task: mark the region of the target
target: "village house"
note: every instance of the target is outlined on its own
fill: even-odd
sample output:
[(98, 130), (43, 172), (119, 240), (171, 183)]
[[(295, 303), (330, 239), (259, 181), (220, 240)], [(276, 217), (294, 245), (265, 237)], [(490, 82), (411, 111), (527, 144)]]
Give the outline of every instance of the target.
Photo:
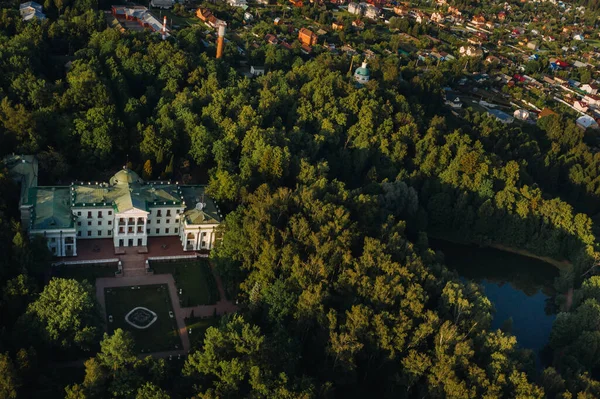
[(232, 7), (247, 7), (247, 1), (245, 0), (227, 0), (227, 4)]
[(409, 11), (408, 7), (402, 6), (395, 6), (393, 9), (393, 10), (396, 15), (403, 16), (407, 16), (409, 12)]
[(276, 45), (278, 44), (278, 40), (276, 36), (272, 34), (267, 34), (264, 39), (266, 40), (268, 44), (272, 45)]
[[(114, 5), (110, 7), (112, 15), (119, 20), (135, 21), (145, 28), (148, 28), (154, 32), (160, 32), (163, 28), (163, 23), (159, 20), (143, 6), (130, 6)], [(167, 36), (169, 36), (169, 29), (166, 27)]]
[(460, 55), (462, 56), (475, 57), (479, 57), (483, 56), (483, 51), (479, 48), (477, 48), (473, 46), (461, 46), (459, 50)]
[(23, 21), (28, 21), (33, 19), (37, 19), (42, 20), (47, 18), (43, 12), (43, 6), (33, 1), (28, 1), (30, 2), (21, 3), (19, 9), (20, 15)]
[(471, 22), (474, 26), (478, 27), (482, 27), (485, 25), (486, 21), (486, 19), (481, 15), (477, 15), (472, 18)]
[(420, 24), (426, 23), (429, 21), (429, 17), (426, 13), (419, 11), (415, 13), (414, 17), (416, 22)]
[(265, 67), (263, 66), (251, 66), (250, 69), (250, 74), (255, 77), (259, 76), (263, 76), (265, 73)]
[(332, 25), (332, 30), (337, 31), (342, 31), (344, 28), (344, 26), (342, 22), (333, 22)]
[(206, 22), (207, 22), (209, 17), (212, 16), (212, 12), (210, 10), (203, 8), (198, 8), (196, 11), (196, 15), (201, 21)]
[(588, 94), (584, 96), (583, 101), (587, 103), (589, 105), (587, 106), (592, 106), (596, 107), (600, 106), (600, 96), (592, 94)]
[(453, 108), (458, 109), (462, 108), (463, 104), (458, 95), (454, 93), (445, 93), (445, 104), (448, 105)]
[(375, 19), (379, 18), (380, 13), (380, 9), (372, 5), (368, 5), (365, 10), (365, 17), (371, 19)]
[(590, 94), (598, 94), (598, 86), (594, 84), (586, 84), (588, 83), (581, 85), (580, 89)]
[(348, 5), (348, 12), (355, 15), (362, 15), (364, 11), (364, 4), (354, 3), (356, 2), (350, 2)]
[(360, 30), (364, 29), (365, 25), (363, 21), (358, 19), (352, 22), (352, 25), (355, 29)]
[(600, 127), (599, 126), (595, 119), (588, 115), (584, 115), (580, 117), (576, 120), (576, 122), (577, 126), (584, 130), (589, 129), (597, 129)]
[(299, 41), (305, 46), (312, 46), (316, 44), (317, 42), (317, 35), (310, 30), (305, 28), (301, 28), (299, 32), (298, 37)]
[(588, 111), (588, 107), (589, 108), (587, 103), (580, 101), (574, 101), (573, 106), (574, 109), (580, 112), (586, 113)]
[(432, 22), (439, 24), (443, 23), (445, 20), (445, 18), (441, 13), (437, 12), (433, 12), (430, 18)]

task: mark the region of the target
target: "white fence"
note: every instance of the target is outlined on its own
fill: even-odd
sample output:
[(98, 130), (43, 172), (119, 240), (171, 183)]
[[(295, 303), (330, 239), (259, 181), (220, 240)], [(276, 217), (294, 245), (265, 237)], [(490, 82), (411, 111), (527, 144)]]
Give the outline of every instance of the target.
[(149, 261), (153, 261), (174, 260), (190, 259), (203, 258), (207, 258), (209, 254), (196, 254), (192, 255), (184, 255), (164, 256), (148, 257), (147, 260)]
[(120, 259), (116, 258), (112, 258), (110, 259), (105, 259), (85, 260), (63, 261), (52, 263), (52, 266), (63, 266), (63, 265), (67, 266), (72, 265), (81, 265), (98, 264), (113, 263), (118, 264)]

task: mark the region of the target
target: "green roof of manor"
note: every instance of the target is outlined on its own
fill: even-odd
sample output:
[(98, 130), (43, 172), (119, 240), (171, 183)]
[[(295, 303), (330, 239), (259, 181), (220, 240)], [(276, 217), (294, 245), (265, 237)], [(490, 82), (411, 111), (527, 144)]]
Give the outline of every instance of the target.
[(123, 169), (110, 178), (110, 184), (104, 183), (89, 183), (73, 184), (71, 188), (71, 200), (72, 206), (81, 207), (102, 207), (111, 206), (118, 212), (123, 212), (133, 208), (147, 211), (154, 206), (181, 206), (183, 199), (178, 186), (167, 182), (144, 182), (134, 171)]
[(30, 188), (37, 186), (38, 176), (38, 162), (34, 155), (13, 155), (7, 156), (3, 159), (4, 166), (8, 169), (9, 173), (13, 179), (20, 181), (20, 204), (31, 204), (28, 193)]
[(188, 225), (211, 224), (218, 224), (222, 219), (220, 211), (213, 201), (209, 197), (205, 195), (205, 186), (196, 185), (198, 186), (181, 186), (181, 191), (183, 195), (186, 206), (184, 213), (185, 220)]
[(36, 230), (65, 229), (74, 227), (74, 218), (71, 212), (70, 201), (69, 187), (34, 187), (29, 190), (29, 199), (34, 205), (31, 220), (31, 229)]

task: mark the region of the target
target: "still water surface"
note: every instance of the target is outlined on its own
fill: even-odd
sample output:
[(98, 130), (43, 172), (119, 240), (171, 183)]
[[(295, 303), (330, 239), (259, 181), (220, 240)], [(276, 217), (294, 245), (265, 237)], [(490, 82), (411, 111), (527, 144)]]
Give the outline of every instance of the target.
[(490, 248), (484, 248), (473, 245), (458, 244), (440, 240), (430, 239), (430, 246), (434, 249), (444, 252), (446, 265), (450, 268), (456, 270), (461, 277), (469, 279), (479, 283), (484, 287), (485, 294), (493, 304), (496, 310), (492, 323), (492, 329), (500, 328), (506, 320), (512, 317), (512, 331), (521, 347), (531, 349), (538, 353), (548, 341), (555, 315), (548, 315), (545, 309), (547, 300), (553, 293), (552, 282), (559, 273), (555, 267), (539, 260)]

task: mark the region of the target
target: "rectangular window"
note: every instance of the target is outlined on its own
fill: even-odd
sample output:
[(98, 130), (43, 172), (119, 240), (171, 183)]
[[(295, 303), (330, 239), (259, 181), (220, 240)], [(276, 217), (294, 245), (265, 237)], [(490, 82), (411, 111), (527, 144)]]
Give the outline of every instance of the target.
[(147, 232), (148, 236), (150, 234), (150, 230), (148, 227)]
[(91, 226), (91, 221), (88, 221), (88, 226)]
[(51, 240), (52, 243), (56, 242), (56, 238), (54, 237), (52, 237)]
[(166, 223), (169, 224), (170, 224), (170, 219), (166, 219)]
[(160, 230), (158, 227), (156, 230), (156, 234), (160, 234)]
[(101, 226), (102, 225), (102, 221), (98, 221), (98, 226)]
[(171, 210), (167, 210), (166, 215), (168, 217), (172, 216), (171, 215)]
[(178, 233), (178, 228), (173, 229), (175, 230), (175, 233)]
[(92, 232), (91, 231), (87, 231), (87, 236), (90, 237)]
[(169, 234), (169, 228), (166, 228), (165, 230), (165, 234)]
[(81, 231), (78, 231), (77, 234), (78, 237), (81, 237)]
[(79, 216), (83, 215), (82, 214), (81, 211), (78, 211), (77, 214)]
[(175, 223), (179, 223), (179, 219), (175, 219)]
[(162, 211), (160, 210), (157, 211), (157, 216), (160, 217), (162, 216)]
[(112, 211), (109, 210), (108, 213), (109, 216), (112, 215)]
[(98, 218), (102, 218), (103, 217), (102, 212), (103, 211), (98, 211)]
[(88, 211), (88, 216), (86, 217), (91, 218), (92, 218), (92, 211)]
[(176, 213), (179, 214), (180, 212), (179, 208), (178, 210), (177, 208)]
[(112, 230), (107, 230), (107, 234), (108, 236), (112, 235)]
[(161, 224), (159, 223), (161, 222), (159, 218), (156, 222), (157, 224)]
[(202, 232), (202, 237), (205, 237), (207, 233), (206, 232)]
[(100, 230), (98, 230), (98, 236), (101, 236), (102, 235), (102, 231)]
[(80, 226), (81, 226), (81, 222), (77, 222), (77, 225)]
[(108, 225), (112, 225), (112, 221), (110, 219), (108, 222)]

